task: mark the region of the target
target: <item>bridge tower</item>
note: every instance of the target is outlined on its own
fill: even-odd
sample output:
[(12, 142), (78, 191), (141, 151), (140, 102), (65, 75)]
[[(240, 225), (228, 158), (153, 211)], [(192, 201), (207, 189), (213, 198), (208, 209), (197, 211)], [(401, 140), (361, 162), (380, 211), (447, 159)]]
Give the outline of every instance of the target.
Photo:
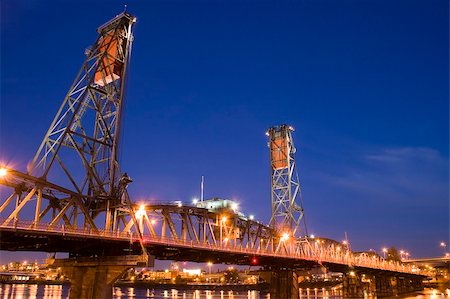
[(98, 36), (92, 46), (85, 51), (86, 58), (55, 116), (26, 173), (8, 169), (8, 174), (0, 177), (0, 184), (14, 188), (14, 193), (1, 203), (0, 214), (9, 212), (8, 216), (0, 218), (0, 226), (4, 227), (19, 222), (19, 213), (32, 210), (35, 221), (30, 221), (29, 229), (45, 226), (49, 230), (78, 232), (82, 234), (128, 234), (139, 240), (140, 246), (131, 246), (127, 251), (113, 246), (96, 246), (87, 242), (75, 248), (68, 248), (69, 260), (48, 261), (60, 267), (71, 282), (70, 298), (111, 298), (112, 284), (127, 268), (134, 266), (147, 266), (149, 260), (143, 241), (142, 234), (135, 215), (136, 210), (127, 194), (127, 185), (132, 181), (126, 173), (121, 173), (119, 165), (119, 144), (127, 71), (133, 39), (132, 28), (137, 19), (132, 15), (124, 11), (97, 29)]
[(42, 142), (33, 160), (28, 166), (28, 173), (32, 176), (51, 181), (72, 190), (80, 196), (81, 203), (70, 205), (67, 209), (72, 210), (68, 213), (79, 213), (80, 205), (87, 211), (84, 225), (93, 225), (99, 215), (104, 215), (104, 230), (116, 230), (118, 216), (125, 206), (129, 208), (130, 203), (126, 195), (126, 185), (131, 181), (126, 174), (121, 174), (119, 166), (119, 143), (126, 77), (133, 39), (132, 28), (136, 19), (131, 14), (124, 12), (98, 28), (98, 36), (94, 44), (85, 51), (86, 58), (79, 72), (65, 97)]
[(284, 124), (277, 126), (271, 127), (266, 133), (269, 139), (268, 145), (270, 152), (271, 182), (271, 192), (272, 214), (269, 225), (281, 234), (288, 233), (292, 236), (297, 237), (305, 236), (307, 232), (302, 201), (300, 184), (296, 166), (295, 156), (296, 150), (292, 136), (293, 127)]

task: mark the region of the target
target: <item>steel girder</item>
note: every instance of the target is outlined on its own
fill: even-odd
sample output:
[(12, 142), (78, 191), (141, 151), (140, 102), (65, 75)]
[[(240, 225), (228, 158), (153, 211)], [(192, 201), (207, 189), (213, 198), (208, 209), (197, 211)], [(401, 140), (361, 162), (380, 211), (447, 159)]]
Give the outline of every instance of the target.
[[(152, 254), (163, 259), (205, 261), (210, 257), (215, 257), (216, 262), (224, 261), (241, 264), (258, 265), (282, 264), (295, 268), (301, 265), (321, 265), (334, 270), (353, 268), (359, 268), (415, 274), (420, 274), (413, 266), (385, 260), (378, 256), (365, 253), (354, 253), (347, 247), (334, 241), (319, 238), (285, 239), (270, 227), (233, 213), (215, 213), (203, 208), (173, 204), (149, 204), (145, 205), (133, 205), (132, 212), (124, 210), (115, 218), (113, 230), (99, 229), (95, 230), (90, 227), (73, 225), (73, 216), (61, 205), (56, 208), (59, 216), (62, 212), (61, 219), (68, 218), (59, 224), (53, 223), (55, 218), (47, 217), (50, 221), (45, 222), (41, 218), (39, 222), (0, 218), (0, 231), (6, 235), (12, 231), (17, 235), (28, 236), (44, 236), (51, 239), (53, 235), (55, 239), (66, 238), (66, 242), (72, 242), (79, 245), (83, 238), (94, 244), (109, 244), (104, 246), (113, 246), (117, 243), (117, 248), (125, 248), (127, 243), (135, 250), (143, 247)], [(7, 242), (1, 240), (0, 249), (8, 251)], [(43, 198), (50, 194), (44, 188), (41, 193)], [(39, 244), (40, 248), (47, 248), (45, 244)], [(72, 248), (60, 247), (71, 252)], [(101, 251), (106, 248), (96, 248)], [(132, 220), (134, 214), (136, 221)]]

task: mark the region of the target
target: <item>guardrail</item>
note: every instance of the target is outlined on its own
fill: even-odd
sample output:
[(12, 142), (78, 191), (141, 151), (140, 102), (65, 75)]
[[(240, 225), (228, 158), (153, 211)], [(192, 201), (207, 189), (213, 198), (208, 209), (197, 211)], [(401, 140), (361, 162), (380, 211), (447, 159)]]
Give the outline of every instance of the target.
[[(419, 270), (413, 265), (407, 265), (402, 263), (385, 260), (376, 256), (372, 256), (361, 254), (357, 255), (347, 250), (330, 249), (303, 242), (290, 242), (286, 248), (287, 252), (277, 252), (276, 250), (256, 249), (239, 246), (230, 245), (226, 243), (218, 244), (212, 244), (208, 242), (195, 242), (191, 240), (169, 238), (160, 236), (153, 237), (143, 236), (143, 244), (155, 244), (193, 248), (204, 250), (213, 250), (223, 252), (238, 253), (261, 256), (274, 257), (282, 259), (298, 259), (320, 263), (331, 263), (350, 266), (351, 267), (361, 267), (412, 274), (422, 275)], [(42, 223), (35, 223), (32, 221), (22, 221), (12, 220), (7, 224), (1, 225), (0, 228), (5, 228), (17, 230), (36, 231), (46, 233), (53, 233), (77, 237), (86, 237), (103, 238), (134, 242), (140, 241), (137, 236), (131, 232), (115, 232), (104, 230), (96, 230), (81, 228), (66, 227), (63, 225), (56, 225), (52, 226)]]

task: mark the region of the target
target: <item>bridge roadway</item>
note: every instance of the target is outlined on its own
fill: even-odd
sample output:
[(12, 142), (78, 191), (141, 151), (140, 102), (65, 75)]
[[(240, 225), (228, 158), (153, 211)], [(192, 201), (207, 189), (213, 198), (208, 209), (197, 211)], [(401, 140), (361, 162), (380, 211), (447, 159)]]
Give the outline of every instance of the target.
[[(286, 232), (277, 232), (255, 220), (246, 217), (229, 209), (214, 211), (195, 206), (183, 206), (179, 203), (169, 204), (133, 205), (130, 210), (123, 210), (111, 221), (113, 230), (100, 229), (103, 218), (95, 218), (80, 225), (73, 213), (68, 213), (67, 207), (71, 205), (70, 201), (62, 205), (53, 200), (53, 205), (41, 212), (37, 222), (20, 220), (21, 215), (17, 211), (23, 207), (19, 206), (6, 218), (0, 218), (0, 250), (21, 251), (65, 252), (72, 258), (54, 261), (53, 266), (62, 268), (63, 274), (71, 280), (71, 298), (110, 298), (112, 285), (116, 279), (131, 267), (148, 265), (149, 261), (143, 251), (155, 259), (262, 266), (266, 267), (271, 294), (276, 294), (277, 298), (298, 298), (298, 270), (321, 266), (325, 267), (331, 271), (344, 273), (343, 293), (345, 297), (362, 297), (365, 292), (375, 293), (379, 296), (388, 296), (420, 289), (424, 273), (414, 266), (385, 260), (378, 256), (365, 253), (353, 253), (344, 245), (328, 239), (318, 238), (295, 239)], [(29, 196), (22, 201), (30, 204)], [(55, 211), (47, 214), (54, 207)]]
[(404, 261), (404, 263), (419, 265), (426, 265), (434, 267), (446, 268), (449, 269), (450, 267), (450, 257), (447, 253), (445, 256), (439, 257), (426, 258), (410, 259)]
[[(241, 236), (231, 239), (229, 235), (235, 235), (238, 228), (237, 220), (227, 219), (228, 225), (216, 215), (215, 220), (206, 209), (193, 207), (179, 207), (171, 205), (155, 205), (144, 208), (148, 213), (139, 217), (142, 224), (146, 218), (152, 233), (148, 232), (141, 226), (143, 233), (143, 243), (148, 253), (157, 259), (262, 266), (276, 266), (291, 269), (309, 268), (321, 265), (332, 271), (345, 273), (352, 269), (368, 273), (385, 273), (415, 275), (421, 275), (415, 266), (385, 260), (375, 255), (353, 253), (337, 243), (333, 243), (320, 238), (296, 240), (281, 237), (270, 239), (263, 239), (263, 234), (257, 235), (241, 230)], [(141, 249), (139, 237), (129, 229), (114, 232), (70, 227), (40, 223), (36, 224), (31, 221), (6, 221), (0, 218), (0, 250), (23, 251), (68, 252), (74, 255), (117, 255), (139, 254)], [(188, 233), (189, 229), (188, 223), (192, 223), (192, 215), (208, 215), (208, 217), (199, 220), (210, 232), (199, 230)], [(162, 234), (155, 234), (156, 226), (153, 219), (162, 215), (166, 215), (160, 227)], [(185, 220), (181, 222), (181, 230), (175, 227), (173, 212)], [(247, 218), (244, 222), (250, 222), (260, 228), (271, 229)], [(172, 231), (168, 236), (165, 227), (171, 227)], [(249, 230), (258, 232), (250, 225)], [(159, 211), (159, 215), (155, 215), (155, 211)], [(251, 239), (245, 242), (243, 238)], [(191, 238), (194, 234), (197, 238)], [(167, 223), (170, 218), (171, 223)]]

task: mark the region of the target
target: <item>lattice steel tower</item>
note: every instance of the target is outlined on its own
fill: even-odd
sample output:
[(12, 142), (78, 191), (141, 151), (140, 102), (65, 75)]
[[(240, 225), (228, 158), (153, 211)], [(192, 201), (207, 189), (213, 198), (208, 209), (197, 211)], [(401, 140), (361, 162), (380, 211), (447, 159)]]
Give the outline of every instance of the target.
[(270, 222), (270, 226), (275, 229), (281, 234), (288, 233), (292, 236), (299, 237), (305, 236), (307, 232), (301, 194), (300, 184), (295, 161), (295, 153), (296, 151), (291, 132), (295, 130), (290, 126), (285, 125), (271, 127), (266, 134), (269, 138), (268, 146), (270, 150), (271, 180), (271, 191), (272, 213)]
[(65, 208), (60, 213), (64, 217), (71, 218), (70, 224), (76, 226), (77, 213), (83, 213), (88, 225), (95, 227), (94, 221), (99, 214), (106, 212), (105, 221), (105, 230), (113, 229), (120, 207), (131, 206), (129, 199), (123, 197), (127, 184), (131, 181), (126, 174), (121, 174), (119, 167), (119, 140), (127, 68), (133, 39), (132, 28), (136, 18), (125, 11), (97, 29), (98, 36), (95, 42), (85, 53), (87, 57), (48, 130), (34, 158), (28, 168), (28, 173), (45, 181), (50, 180), (73, 191), (78, 195), (70, 199), (60, 199), (58, 204)]

